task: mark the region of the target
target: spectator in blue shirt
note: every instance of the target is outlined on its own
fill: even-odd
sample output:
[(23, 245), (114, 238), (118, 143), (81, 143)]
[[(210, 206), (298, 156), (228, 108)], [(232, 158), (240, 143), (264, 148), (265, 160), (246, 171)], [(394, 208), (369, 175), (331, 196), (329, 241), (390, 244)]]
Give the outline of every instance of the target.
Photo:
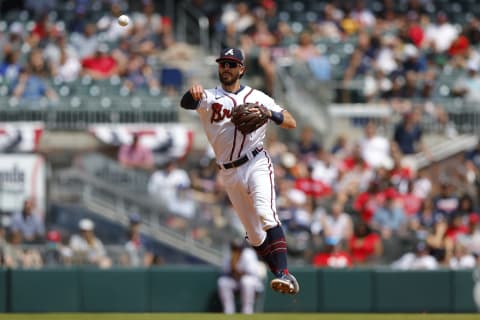
[(422, 130), (418, 122), (419, 118), (419, 112), (411, 112), (404, 115), (403, 121), (398, 124), (395, 128), (394, 135), (394, 140), (404, 155), (409, 155), (414, 154), (418, 152), (423, 151), (422, 140)]
[(33, 199), (26, 199), (23, 204), (23, 207), (21, 211), (15, 213), (12, 217), (10, 228), (11, 232), (20, 232), (22, 236), (23, 241), (29, 243), (36, 242), (40, 242), (44, 240), (45, 230), (44, 223), (37, 213), (34, 212), (34, 204)]
[(402, 206), (395, 202), (396, 192), (392, 189), (387, 189), (385, 192), (385, 204), (377, 209), (375, 212), (371, 223), (373, 228), (379, 231), (384, 239), (389, 239), (405, 232), (407, 220)]

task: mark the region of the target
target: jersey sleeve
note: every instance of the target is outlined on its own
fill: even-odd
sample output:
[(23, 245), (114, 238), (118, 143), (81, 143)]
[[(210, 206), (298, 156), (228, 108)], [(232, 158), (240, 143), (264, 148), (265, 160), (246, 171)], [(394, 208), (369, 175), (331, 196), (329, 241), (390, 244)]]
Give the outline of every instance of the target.
[(212, 90), (204, 90), (204, 95), (202, 99), (200, 100), (197, 108), (197, 112), (203, 113), (204, 112), (208, 112), (209, 109), (212, 101), (214, 100), (214, 94), (210, 91)]
[(270, 97), (264, 93), (260, 91), (256, 91), (256, 94), (258, 94), (258, 102), (266, 107), (270, 110), (272, 111), (281, 112), (285, 110), (284, 108), (280, 106)]

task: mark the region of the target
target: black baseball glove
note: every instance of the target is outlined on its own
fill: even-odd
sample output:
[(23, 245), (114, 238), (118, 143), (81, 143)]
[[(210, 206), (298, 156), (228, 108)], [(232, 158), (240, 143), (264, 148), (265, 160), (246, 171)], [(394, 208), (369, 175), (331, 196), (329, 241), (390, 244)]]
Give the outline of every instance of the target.
[(256, 103), (246, 103), (239, 105), (235, 106), (232, 110), (231, 116), (231, 120), (239, 131), (241, 131), (244, 135), (252, 132), (256, 130), (262, 126), (267, 122), (271, 115), (270, 111), (264, 106), (260, 105)]

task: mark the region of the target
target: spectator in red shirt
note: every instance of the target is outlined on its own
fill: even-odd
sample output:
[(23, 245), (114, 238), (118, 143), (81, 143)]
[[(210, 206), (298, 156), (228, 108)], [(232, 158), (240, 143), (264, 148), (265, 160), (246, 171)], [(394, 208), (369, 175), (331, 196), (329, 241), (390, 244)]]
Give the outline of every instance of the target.
[(448, 50), (448, 54), (451, 56), (462, 56), (469, 52), (468, 51), (470, 47), (470, 42), (465, 33), (464, 31), (457, 39), (455, 39)]
[(350, 239), (348, 245), (350, 254), (352, 258), (353, 263), (357, 265), (366, 264), (373, 262), (381, 256), (383, 252), (383, 247), (380, 236), (372, 231), (368, 225), (363, 221), (359, 220), (354, 226), (354, 235)]
[(342, 242), (335, 238), (326, 238), (325, 241), (325, 247), (324, 251), (320, 252), (313, 257), (312, 264), (316, 267), (322, 267), (341, 268), (350, 267), (353, 265), (352, 258), (349, 253), (342, 249)]
[(467, 224), (468, 220), (468, 216), (464, 216), (460, 211), (456, 211), (451, 217), (450, 222), (448, 228), (446, 232), (446, 237), (452, 239), (453, 242), (455, 242), (457, 238), (457, 236), (467, 234), (468, 232), (468, 228)]
[(354, 200), (353, 207), (358, 213), (360, 218), (364, 221), (368, 223), (372, 218), (376, 210), (382, 205), (384, 197), (380, 192), (378, 183), (372, 181), (366, 191), (359, 194), (358, 197)]
[(106, 44), (100, 44), (97, 48), (95, 53), (93, 56), (87, 57), (82, 61), (83, 73), (90, 76), (94, 79), (105, 79), (110, 77), (118, 73), (118, 64), (115, 58), (108, 54), (109, 49)]
[(422, 27), (418, 22), (419, 18), (417, 13), (413, 11), (412, 11), (407, 14), (407, 24), (406, 29), (408, 38), (409, 38), (416, 47), (420, 47), (425, 37), (425, 33)]
[(402, 206), (407, 217), (411, 217), (417, 214), (420, 210), (422, 206), (422, 202), (423, 200), (417, 195), (413, 192), (413, 182), (409, 181), (408, 185), (408, 189), (406, 193), (400, 194), (398, 196), (399, 201), (402, 203)]

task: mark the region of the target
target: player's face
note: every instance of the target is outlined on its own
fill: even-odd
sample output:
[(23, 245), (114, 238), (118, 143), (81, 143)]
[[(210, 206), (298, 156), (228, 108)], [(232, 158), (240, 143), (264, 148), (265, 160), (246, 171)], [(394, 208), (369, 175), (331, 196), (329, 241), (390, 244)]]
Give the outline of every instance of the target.
[(219, 76), (220, 82), (224, 85), (233, 85), (240, 77), (244, 71), (244, 67), (240, 64), (236, 62), (232, 61), (220, 61), (218, 64), (219, 72)]

